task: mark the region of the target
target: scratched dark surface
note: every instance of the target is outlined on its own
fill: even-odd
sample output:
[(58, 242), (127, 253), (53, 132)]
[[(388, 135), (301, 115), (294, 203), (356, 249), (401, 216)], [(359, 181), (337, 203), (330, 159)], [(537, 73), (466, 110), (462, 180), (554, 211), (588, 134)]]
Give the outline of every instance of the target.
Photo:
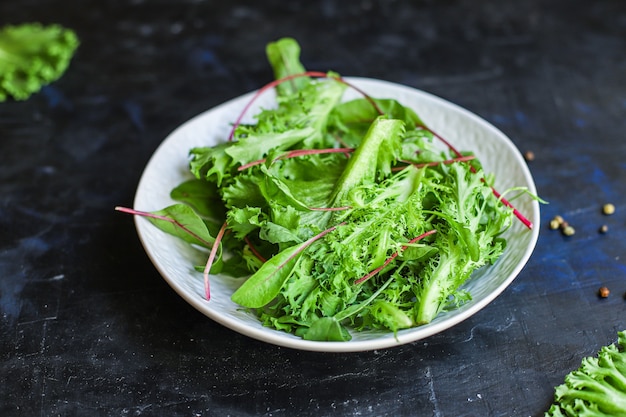
[[(585, 357), (616, 340), (617, 330), (626, 329), (626, 13), (624, 1), (374, 1), (291, 1), (115, 0), (24, 0), (0, 2), (0, 24), (30, 21), (57, 22), (75, 29), (83, 43), (65, 76), (25, 102), (0, 102), (0, 416), (331, 416), (541, 416), (551, 403), (554, 386)], [(130, 205), (145, 162), (167, 134), (189, 118), (224, 101), (257, 88), (272, 78), (263, 53), (266, 42), (289, 34), (302, 43), (304, 64), (310, 69), (384, 79), (423, 89), (470, 109), (503, 130), (522, 151), (533, 150), (537, 158), (529, 163), (541, 196), (550, 203), (543, 206), (540, 239), (530, 262), (510, 287), (489, 306), (460, 325), (422, 341), (390, 349), (352, 354), (326, 354), (297, 351), (258, 342), (229, 330), (202, 316), (175, 294), (158, 274), (142, 249), (130, 217), (113, 211), (115, 205)], [(558, 213), (576, 227), (576, 235), (566, 238), (546, 225)], [(603, 217), (599, 207), (608, 201), (616, 205), (616, 214)], [(604, 284), (613, 291), (607, 299), (598, 298), (597, 289)], [(610, 230), (604, 235), (596, 230), (605, 222)]]

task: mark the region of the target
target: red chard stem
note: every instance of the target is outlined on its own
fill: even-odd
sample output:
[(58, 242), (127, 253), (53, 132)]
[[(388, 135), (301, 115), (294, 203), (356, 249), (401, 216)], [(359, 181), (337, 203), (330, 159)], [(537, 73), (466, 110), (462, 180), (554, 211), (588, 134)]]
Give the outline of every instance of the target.
[(206, 247), (210, 247), (214, 244), (207, 241), (201, 237), (185, 226), (185, 225), (170, 217), (155, 214), (150, 212), (142, 211), (137, 210), (129, 208), (117, 206), (114, 210), (138, 216), (151, 218), (171, 223), (199, 241), (203, 243)]
[(340, 207), (321, 208), (315, 207), (308, 207), (309, 210), (314, 211), (341, 211), (348, 210), (352, 208), (351, 206), (344, 206)]
[(245, 236), (244, 239), (251, 251), (260, 261), (264, 263), (267, 261), (258, 251), (251, 241), (248, 236)]
[[(388, 258), (385, 261), (381, 266), (373, 270), (364, 276), (356, 280), (354, 283), (356, 285), (360, 284), (366, 281), (372, 277), (377, 274), (393, 261), (397, 256), (409, 246), (404, 244), (399, 251), (393, 254)], [(436, 228), (426, 232), (412, 239), (406, 243), (410, 244), (414, 243), (432, 234), (436, 233)]]
[[(417, 168), (430, 167), (437, 166), (441, 164), (447, 165), (458, 162), (464, 162), (469, 161), (475, 159), (475, 155), (466, 155), (468, 156), (463, 156), (451, 159), (444, 160), (440, 161), (435, 161), (424, 163), (414, 163), (410, 161), (399, 161), (414, 166)], [(392, 168), (392, 171), (400, 171), (406, 167), (396, 167)]]
[(224, 222), (221, 227), (216, 237), (215, 243), (211, 249), (208, 259), (203, 272), (204, 283), (205, 295), (207, 301), (211, 300), (210, 299), (210, 287), (209, 272), (213, 264), (219, 246), (226, 230), (227, 224), (228, 223)]
[[(512, 209), (515, 216), (529, 229), (533, 229), (533, 223), (513, 206), (509, 201), (501, 197), (499, 192), (495, 188), (491, 187), (494, 196), (502, 201), (503, 204)], [(450, 151), (457, 155), (457, 157), (462, 157), (462, 155), (453, 145), (431, 129), (424, 125), (419, 125), (418, 123), (417, 127), (425, 130), (429, 132), (448, 147)], [(473, 166), (470, 168), (473, 173), (477, 172)]]
[(302, 73), (292, 74), (282, 78), (273, 81), (258, 89), (251, 99), (245, 106), (239, 116), (235, 121), (228, 137), (228, 141), (232, 141), (234, 137), (234, 132), (241, 122), (244, 116), (258, 97), (268, 90), (288, 81), (301, 77), (328, 78), (344, 84), (353, 89), (363, 96), (368, 102), (370, 102), (377, 112), (382, 115), (384, 113), (372, 97), (359, 88), (350, 83), (338, 76), (333, 76), (323, 72), (315, 71), (307, 71)]
[(334, 230), (338, 227), (345, 224), (344, 222), (337, 225), (338, 226), (333, 226), (319, 233), (303, 243), (299, 249), (290, 256), (273, 271), (271, 275), (275, 274), (296, 257), (315, 242)]
[[(354, 148), (327, 148), (325, 149), (306, 149), (294, 150), (286, 153), (276, 158), (273, 162), (280, 159), (286, 159), (303, 156), (310, 155), (320, 154), (343, 153), (347, 155), (354, 151)], [(240, 166), (237, 170), (242, 171), (251, 167), (259, 165), (264, 163), (267, 161), (264, 157), (263, 159), (256, 160)]]

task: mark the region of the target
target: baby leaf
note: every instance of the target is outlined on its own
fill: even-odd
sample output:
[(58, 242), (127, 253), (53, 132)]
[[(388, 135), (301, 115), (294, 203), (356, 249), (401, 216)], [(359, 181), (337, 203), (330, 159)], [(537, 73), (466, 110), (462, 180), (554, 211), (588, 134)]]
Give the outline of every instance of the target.
[(184, 204), (175, 204), (159, 211), (151, 212), (140, 211), (116, 206), (116, 210), (144, 217), (161, 230), (179, 238), (186, 242), (208, 248), (212, 247), (215, 240), (210, 234), (204, 221), (196, 214), (192, 208)]
[(220, 200), (220, 196), (215, 184), (204, 180), (195, 179), (191, 179), (175, 187), (170, 193), (170, 197), (175, 200), (188, 205), (194, 209), (198, 214), (206, 218), (214, 220), (220, 220), (221, 225), (225, 216), (225, 211), (223, 205)]
[(279, 293), (284, 283), (291, 274), (299, 259), (305, 249), (319, 239), (336, 229), (336, 227), (332, 227), (311, 238), (303, 243), (285, 249), (278, 253), (262, 265), (260, 269), (247, 280), (231, 297), (232, 301), (245, 307), (254, 308), (259, 308), (264, 306), (274, 299)]
[(260, 269), (249, 278), (231, 297), (232, 301), (245, 307), (254, 308), (259, 308), (264, 306), (274, 299), (279, 293), (284, 283), (290, 275), (296, 264), (302, 252), (304, 244), (290, 247), (278, 253), (262, 265)]
[(340, 324), (338, 320), (333, 317), (322, 317), (312, 323), (310, 327), (303, 336), (304, 340), (325, 341), (347, 341), (351, 340), (351, 334)]

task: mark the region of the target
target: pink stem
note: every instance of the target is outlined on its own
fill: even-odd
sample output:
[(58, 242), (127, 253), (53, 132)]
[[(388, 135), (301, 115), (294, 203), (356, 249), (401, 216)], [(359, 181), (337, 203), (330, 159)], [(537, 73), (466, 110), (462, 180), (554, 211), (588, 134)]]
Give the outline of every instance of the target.
[(300, 248), (289, 257), (281, 264), (269, 275), (267, 279), (268, 279), (275, 274), (303, 251), (315, 242), (334, 230), (338, 227), (345, 224), (344, 222), (337, 225), (327, 229), (314, 236), (302, 244), (302, 247)]
[[(393, 261), (397, 256), (409, 246), (405, 245), (401, 247), (401, 250), (393, 254), (388, 258), (385, 261), (381, 266), (373, 270), (364, 276), (356, 280), (354, 283), (356, 285), (360, 284), (366, 281), (372, 277), (377, 274)], [(424, 238), (437, 232), (435, 228), (431, 230), (426, 232), (410, 240), (407, 244), (411, 244)]]
[(245, 235), (244, 240), (249, 247), (251, 251), (260, 261), (264, 263), (267, 261), (260, 253), (252, 243), (248, 236), (246, 236)]
[(382, 115), (384, 113), (377, 104), (372, 97), (359, 88), (340, 77), (336, 76), (331, 76), (327, 73), (315, 71), (307, 71), (302, 73), (292, 74), (282, 78), (273, 81), (265, 85), (255, 92), (255, 93), (251, 99), (245, 106), (241, 113), (234, 123), (228, 138), (229, 142), (233, 140), (235, 129), (238, 127), (246, 113), (257, 98), (266, 91), (283, 83), (301, 77), (329, 78), (344, 84), (361, 94), (369, 102), (370, 102), (377, 112)]
[[(432, 167), (437, 166), (441, 164), (448, 165), (457, 162), (463, 162), (475, 159), (475, 155), (466, 155), (468, 156), (463, 156), (452, 159), (445, 160), (441, 161), (435, 161), (424, 163), (415, 163), (408, 161), (400, 161), (414, 166), (417, 168), (428, 167)], [(400, 171), (406, 167), (394, 167), (391, 171)]]
[(241, 171), (245, 170), (254, 166), (260, 165), (266, 162), (266, 159), (264, 158), (262, 159), (256, 160), (245, 164), (238, 167), (237, 171)]
[(226, 230), (227, 224), (225, 221), (219, 230), (215, 242), (211, 250), (208, 259), (203, 272), (205, 293), (206, 300), (209, 301), (210, 299), (210, 289), (209, 272), (213, 264), (217, 251), (217, 250)]
[(318, 154), (341, 153), (349, 153), (354, 152), (355, 148), (328, 148), (324, 149), (302, 149), (294, 150), (289, 152), (285, 155), (279, 158), (289, 158), (309, 155)]
[[(418, 124), (417, 127), (426, 130), (442, 142), (458, 157), (459, 157), (463, 156), (461, 152), (456, 149), (453, 145), (444, 138), (435, 132), (433, 130), (422, 124)], [(472, 166), (472, 172), (476, 172)]]
[[(334, 136), (336, 141), (342, 146), (345, 148), (348, 148), (348, 146), (345, 142), (339, 135), (335, 134)], [(345, 155), (348, 156), (348, 154)]]
[[(325, 230), (314, 236), (305, 242), (302, 248), (303, 251), (306, 248), (329, 233), (335, 230), (340, 226), (345, 224), (345, 222), (335, 226), (333, 226)], [(300, 253), (302, 251), (299, 251), (295, 253), (290, 257), (282, 264), (277, 268), (278, 270)]]
[(117, 206), (114, 210), (118, 211), (139, 216), (152, 218), (168, 222), (173, 224), (181, 229), (185, 232), (204, 244), (208, 247), (211, 247), (214, 243), (209, 242), (205, 240), (181, 223), (167, 216), (157, 215), (153, 213)]
[(491, 187), (494, 196), (502, 201), (503, 204), (512, 209), (514, 214), (528, 229), (532, 229), (534, 227), (533, 226), (532, 222), (516, 209), (507, 199), (503, 198), (499, 192), (493, 187)]
[(314, 211), (341, 211), (348, 210), (352, 208), (351, 206), (344, 206), (340, 207), (332, 207), (328, 208), (308, 207), (309, 210)]
[[(303, 149), (290, 151), (276, 158), (274, 161), (280, 159), (287, 159), (301, 156), (319, 154), (342, 153), (349, 155), (349, 153), (354, 151), (354, 148), (328, 148), (324, 149)], [(251, 167), (259, 165), (264, 163), (268, 160), (264, 158), (247, 163), (238, 167), (238, 171), (242, 171)]]
[[(493, 193), (503, 204), (512, 209), (514, 214), (527, 228), (532, 229), (533, 225), (531, 221), (527, 218), (512, 205), (507, 199), (503, 198), (499, 192), (493, 187), (490, 187)], [(459, 157), (463, 156), (455, 147), (441, 136), (435, 132), (431, 129), (424, 125), (417, 125), (417, 127), (421, 128), (429, 132), (439, 140), (445, 144), (451, 151)], [(475, 173), (476, 172), (475, 168), (471, 165), (470, 170)], [(482, 180), (484, 181), (484, 177)]]

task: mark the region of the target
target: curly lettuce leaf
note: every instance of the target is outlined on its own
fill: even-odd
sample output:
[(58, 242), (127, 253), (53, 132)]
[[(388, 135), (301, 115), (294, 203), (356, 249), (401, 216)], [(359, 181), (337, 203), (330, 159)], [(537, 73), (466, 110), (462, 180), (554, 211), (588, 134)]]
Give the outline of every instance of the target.
[(566, 375), (564, 383), (556, 387), (554, 401), (549, 410), (545, 413), (545, 417), (576, 417), (580, 416), (597, 417), (603, 417), (623, 415), (626, 408), (626, 331), (619, 331), (618, 336), (618, 343), (602, 347), (596, 357), (588, 357), (583, 359), (579, 368)]
[(79, 45), (79, 41), (74, 31), (58, 25), (51, 25), (45, 26), (38, 23), (27, 23), (19, 25), (8, 25), (0, 29), (0, 102), (4, 101), (11, 97), (17, 100), (25, 100), (45, 86), (61, 77), (69, 66), (70, 61)]

